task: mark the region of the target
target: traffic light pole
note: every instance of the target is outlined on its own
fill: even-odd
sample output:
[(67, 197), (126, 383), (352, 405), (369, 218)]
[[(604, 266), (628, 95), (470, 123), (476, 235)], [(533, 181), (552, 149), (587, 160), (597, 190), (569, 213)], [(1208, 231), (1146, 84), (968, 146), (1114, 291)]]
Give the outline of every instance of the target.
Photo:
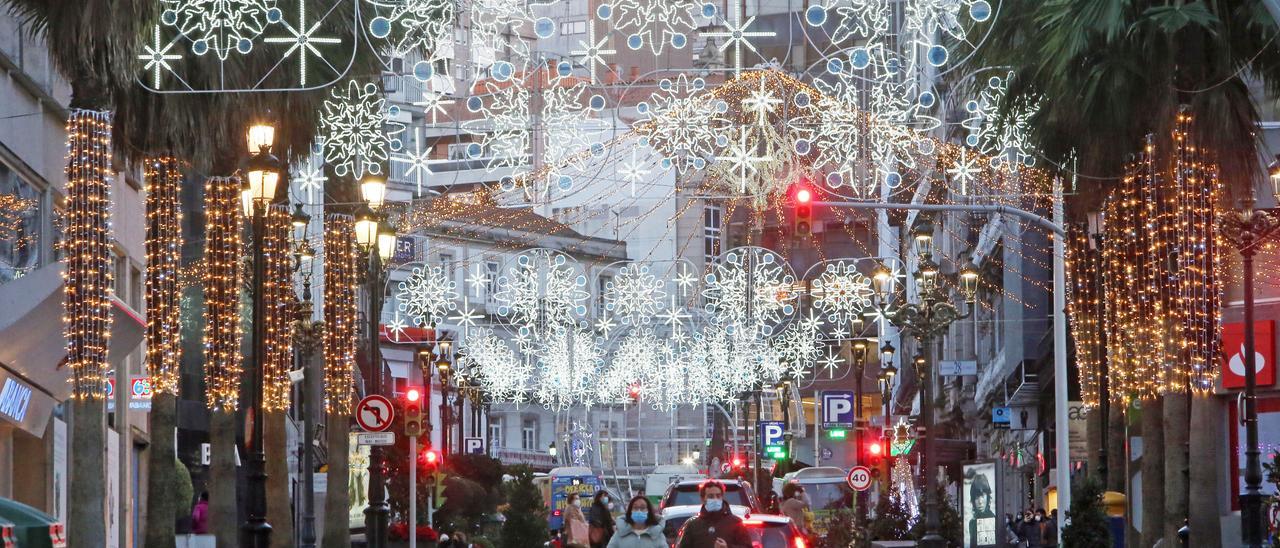
[(409, 528), (409, 548), (417, 548), (416, 522), (417, 516), (416, 494), (417, 490), (417, 455), (418, 449), (416, 436), (409, 436), (409, 450), (408, 454), (409, 466), (409, 516), (408, 520)]

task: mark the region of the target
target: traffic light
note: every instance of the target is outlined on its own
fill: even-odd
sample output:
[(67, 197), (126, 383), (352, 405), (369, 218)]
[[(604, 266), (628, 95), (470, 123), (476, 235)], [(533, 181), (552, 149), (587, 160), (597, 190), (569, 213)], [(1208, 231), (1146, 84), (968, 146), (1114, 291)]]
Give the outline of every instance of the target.
[(423, 403), (422, 392), (418, 387), (413, 387), (408, 389), (404, 396), (404, 432), (407, 437), (418, 437), (422, 435), (423, 413)]
[(629, 385), (629, 394), (630, 398), (634, 401), (638, 401), (640, 397), (641, 393), (641, 387), (638, 383)]
[(433, 474), (439, 467), (441, 463), (441, 457), (438, 451), (428, 448), (424, 448), (419, 452), (418, 459), (419, 466), (424, 470), (427, 475)]
[(866, 449), (867, 463), (873, 464), (877, 462), (882, 458), (884, 450), (881, 441), (878, 439), (873, 439), (868, 442)]
[(814, 189), (806, 182), (800, 182), (792, 185), (790, 194), (793, 204), (793, 235), (798, 238), (807, 238), (812, 234)]

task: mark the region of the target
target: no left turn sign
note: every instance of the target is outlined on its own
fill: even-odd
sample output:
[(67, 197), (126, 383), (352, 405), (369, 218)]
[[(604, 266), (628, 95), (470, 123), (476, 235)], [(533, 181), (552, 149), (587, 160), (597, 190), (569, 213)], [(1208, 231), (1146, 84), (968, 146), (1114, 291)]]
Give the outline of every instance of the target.
[(387, 430), (391, 425), (394, 414), (394, 409), (390, 400), (383, 396), (375, 394), (364, 397), (358, 404), (355, 415), (357, 422), (361, 428), (367, 432), (381, 432)]
[(855, 466), (849, 472), (846, 479), (849, 486), (856, 491), (865, 491), (871, 486), (872, 478), (871, 470), (867, 467), (863, 466)]

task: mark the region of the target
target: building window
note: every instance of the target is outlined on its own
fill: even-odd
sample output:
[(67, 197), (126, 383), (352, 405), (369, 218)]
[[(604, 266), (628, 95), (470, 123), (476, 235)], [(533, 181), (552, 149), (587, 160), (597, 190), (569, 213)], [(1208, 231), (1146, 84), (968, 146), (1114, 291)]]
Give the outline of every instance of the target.
[(442, 271), (446, 279), (450, 282), (456, 282), (456, 263), (454, 255), (451, 253), (441, 253), (439, 256)]
[(481, 427), (483, 420), (482, 408), (474, 406), (470, 408), (471, 412), (471, 427), (469, 431), (471, 437), (480, 437), (481, 433)]
[(704, 254), (708, 262), (714, 261), (721, 253), (723, 235), (722, 224), (723, 220), (722, 217), (723, 211), (720, 205), (708, 205), (704, 207)]
[(0, 164), (0, 283), (10, 281), (38, 267), (40, 263), (41, 225), (43, 208), (41, 190), (25, 181), (3, 164)]
[(527, 451), (532, 451), (536, 450), (538, 445), (537, 434), (537, 429), (536, 422), (531, 420), (525, 420), (522, 425), (521, 448)]
[(494, 448), (500, 447), (504, 445), (503, 434), (502, 420), (499, 416), (498, 418), (490, 417), (488, 427), (489, 447)]
[(499, 271), (500, 267), (498, 262), (494, 261), (488, 261), (485, 263), (486, 273), (486, 280), (485, 289), (487, 297), (492, 299), (497, 292), (497, 282), (499, 275)]
[(612, 276), (601, 275), (598, 279), (596, 313), (598, 317), (603, 317), (605, 314), (607, 302), (606, 297), (607, 287), (614, 281)]
[(560, 26), (562, 35), (583, 34), (587, 32), (587, 21), (578, 21), (562, 22)]

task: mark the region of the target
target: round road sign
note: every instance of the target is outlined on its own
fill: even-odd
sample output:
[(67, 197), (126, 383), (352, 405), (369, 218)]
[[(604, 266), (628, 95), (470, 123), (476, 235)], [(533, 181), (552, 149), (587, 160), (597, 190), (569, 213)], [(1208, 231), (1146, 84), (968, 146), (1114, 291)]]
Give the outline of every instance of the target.
[(365, 397), (357, 404), (355, 415), (357, 422), (362, 429), (368, 432), (381, 432), (387, 430), (391, 425), (394, 414), (394, 409), (390, 400), (381, 395), (374, 394)]
[(849, 486), (856, 491), (865, 491), (871, 486), (872, 480), (872, 474), (870, 468), (863, 466), (855, 466), (849, 472), (846, 479)]

